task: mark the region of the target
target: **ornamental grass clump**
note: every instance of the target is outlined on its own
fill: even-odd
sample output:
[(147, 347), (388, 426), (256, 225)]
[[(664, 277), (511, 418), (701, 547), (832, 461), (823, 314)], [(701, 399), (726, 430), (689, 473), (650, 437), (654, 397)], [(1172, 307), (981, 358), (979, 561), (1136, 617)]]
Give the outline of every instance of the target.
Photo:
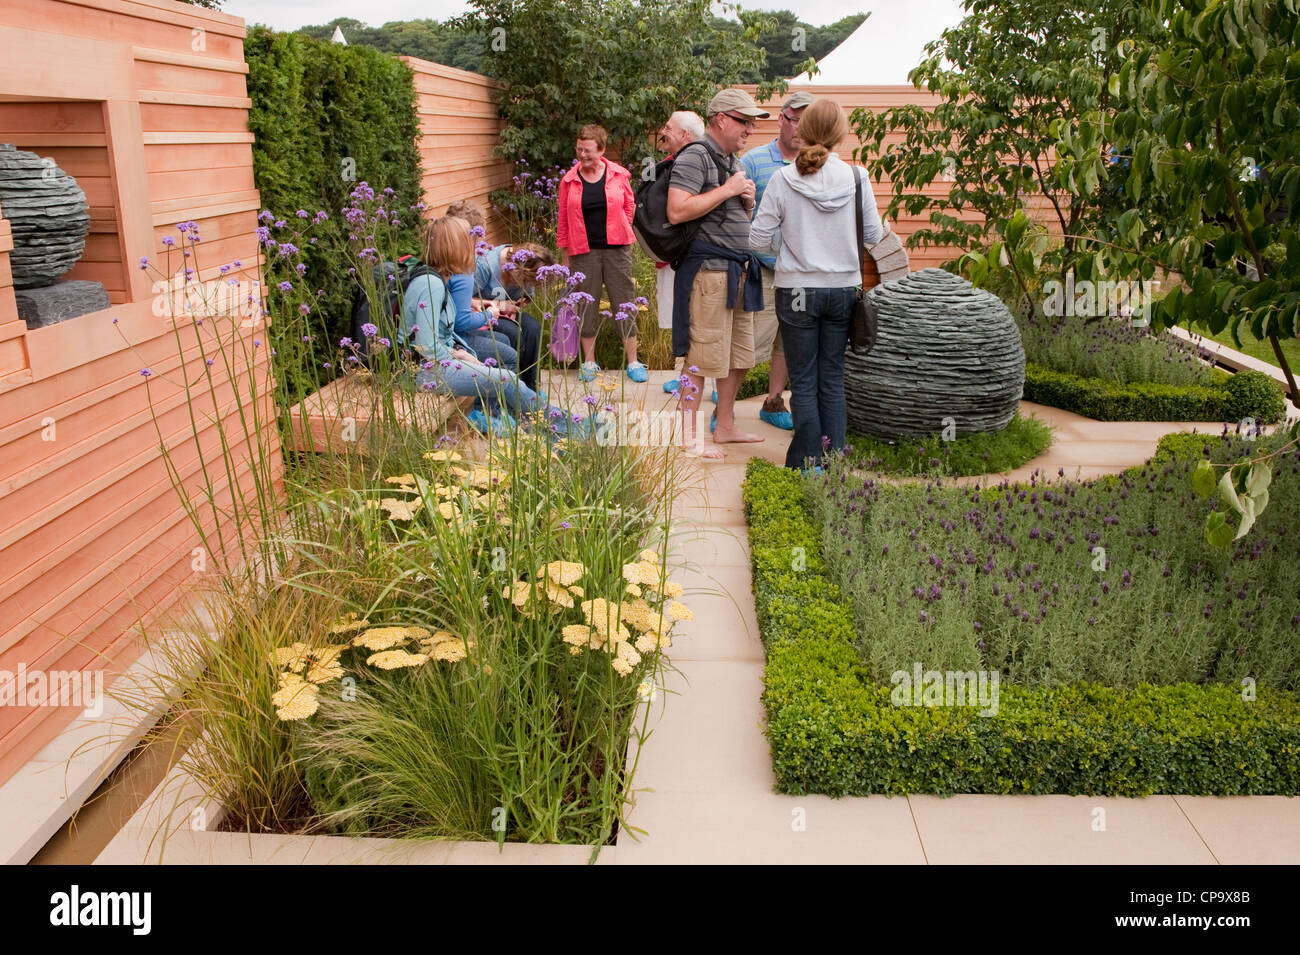
[(892, 674), (921, 660), (927, 669), (998, 670), (1005, 681), (1035, 687), (1094, 681), (1118, 688), (1185, 682), (1239, 684), (1244, 678), (1290, 691), (1300, 687), (1300, 530), (1293, 501), (1300, 495), (1300, 456), (1293, 447), (1273, 460), (1273, 501), (1250, 534), (1224, 553), (1205, 542), (1206, 511), (1217, 505), (1200, 499), (1191, 488), (1190, 472), (1202, 456), (1221, 462), (1268, 450), (1277, 439), (1243, 440), (1226, 434), (1167, 440), (1151, 462), (1122, 474), (1091, 481), (1048, 480), (1037, 472), (1027, 484), (955, 487), (932, 481), (895, 486), (859, 477), (838, 463), (814, 486), (829, 577), (842, 589), (853, 611), (862, 658), (873, 679), (888, 684)]
[[(196, 336), (215, 360), (232, 362), (233, 400), (219, 381), (182, 381), (191, 409), (192, 441), (208, 449), (196, 477), (181, 481), (183, 441), (169, 440), (164, 456), (208, 555), (201, 593), (206, 614), (189, 622), (187, 640), (166, 641), (144, 630), (159, 666), (143, 708), (168, 695), (184, 770), (224, 812), (223, 828), (247, 831), (606, 844), (625, 820), (650, 699), (662, 681), (674, 623), (692, 618), (670, 571), (668, 521), (680, 465), (676, 449), (564, 439), (544, 420), (527, 422), (487, 441), (432, 413), (407, 381), (415, 365), (379, 327), (368, 338), (368, 364), (357, 391), (371, 416), (365, 434), (290, 454), (274, 442), (277, 422), (287, 447), (293, 428), (273, 374), (280, 361), (317, 362), (322, 384), (333, 370), (305, 349), (265, 350), (267, 317), (279, 325), (276, 341), (308, 345), (324, 330), (311, 305), (311, 277), (295, 258), (315, 218), (304, 213), (293, 224), (271, 217), (261, 236), (272, 270), (293, 275), (271, 300), (254, 296), (252, 320), (204, 298), (170, 317), (182, 352), (191, 353)], [(388, 194), (364, 188), (343, 213), (355, 237), (354, 273), (374, 312), (386, 297), (370, 266), (392, 258), (393, 214), (378, 214)], [(590, 415), (623, 403), (615, 385), (591, 395), (562, 395), (558, 380), (552, 400)], [(198, 274), (197, 253), (185, 225), (184, 266)], [(333, 357), (349, 367), (363, 364), (351, 343)], [(150, 374), (141, 386), (155, 390), (167, 376)], [(575, 626), (589, 628), (583, 646), (572, 641)]]

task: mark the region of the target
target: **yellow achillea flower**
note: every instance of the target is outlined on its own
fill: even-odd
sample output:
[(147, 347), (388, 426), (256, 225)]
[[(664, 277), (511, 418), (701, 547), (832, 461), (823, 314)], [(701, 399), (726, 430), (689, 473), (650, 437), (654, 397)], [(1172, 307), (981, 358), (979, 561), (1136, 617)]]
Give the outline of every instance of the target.
[(339, 659), (340, 655), (347, 647), (343, 645), (333, 645), (315, 649), (311, 653), (313, 660), (306, 674), (306, 678), (309, 682), (317, 684), (324, 683), (342, 677), (344, 672)]
[(574, 648), (573, 653), (590, 644), (594, 630), (589, 626), (580, 624), (568, 625), (562, 629), (562, 639), (564, 643), (569, 644)]
[(292, 721), (304, 719), (314, 714), (319, 709), (319, 687), (294, 673), (286, 673), (280, 675), (280, 687), (272, 697), (272, 702), (277, 711), (277, 717), (283, 721)]
[(453, 638), (436, 645), (431, 655), (433, 659), (445, 662), (457, 662), (463, 660), (467, 657), (467, 644), (458, 638)]
[(572, 608), (574, 604), (573, 596), (564, 588), (558, 585), (553, 581), (549, 579), (545, 581), (545, 591), (548, 599), (558, 606)]
[(695, 618), (693, 612), (685, 605), (675, 600), (671, 600), (669, 607), (669, 617), (674, 621), (693, 621)]
[(640, 561), (652, 564), (658, 567), (661, 559), (659, 554), (653, 550), (647, 549), (641, 551), (639, 557)]
[(617, 645), (617, 653), (612, 662), (613, 669), (621, 676), (627, 676), (642, 659), (639, 653), (630, 643), (622, 642)]
[(310, 661), (310, 648), (304, 642), (295, 642), (292, 646), (276, 648), (275, 653), (277, 665), (295, 673), (301, 673)]
[(438, 497), (453, 498), (459, 493), (457, 489), (441, 484), (437, 484), (434, 489), (435, 493)]
[(363, 646), (371, 650), (385, 650), (408, 642), (413, 639), (422, 639), (429, 636), (429, 631), (419, 627), (403, 627), (389, 626), (385, 627), (372, 628), (354, 638), (351, 643), (355, 646)]
[(566, 587), (574, 583), (584, 575), (585, 569), (582, 563), (558, 560), (544, 565), (536, 571), (537, 578), (548, 577), (557, 584)]
[(664, 581), (661, 588), (659, 588), (659, 593), (663, 596), (673, 598), (681, 597), (684, 591), (680, 583), (673, 581)]
[(384, 509), (392, 520), (413, 520), (421, 508), (417, 502), (392, 498), (385, 498), (380, 501), (380, 507)]
[(626, 593), (632, 596), (638, 597), (642, 597), (642, 589), (638, 584), (632, 583), (627, 583), (625, 589)]
[(585, 597), (585, 589), (575, 584), (569, 587), (569, 592), (580, 597)]
[(467, 474), (468, 482), (478, 488), (489, 488), (499, 483), (502, 477), (500, 472), (484, 466), (476, 465)]
[(626, 564), (622, 567), (624, 579), (629, 582), (657, 588), (660, 583), (660, 574), (658, 566), (643, 561), (639, 562)]
[(389, 650), (376, 653), (367, 658), (367, 663), (381, 669), (392, 669), (414, 667), (422, 665), (428, 661), (429, 656), (423, 653), (413, 654), (401, 649), (397, 650)]
[(443, 630), (438, 630), (429, 636), (420, 638), (420, 648), (423, 653), (431, 654), (436, 646), (444, 642), (456, 639), (450, 632)]
[(650, 617), (654, 612), (643, 598), (623, 603), (620, 610), (620, 616), (623, 622), (638, 630), (646, 630), (651, 629), (652, 625), (649, 621)]
[(415, 483), (415, 479), (412, 474), (407, 473), (402, 475), (389, 477), (385, 478), (385, 482), (406, 487), (414, 487)]
[(358, 619), (356, 612), (349, 612), (330, 628), (330, 634), (339, 635), (370, 626), (368, 619)]
[(458, 453), (452, 450), (446, 449), (440, 449), (435, 451), (425, 453), (423, 457), (428, 460), (440, 462), (458, 462), (463, 460), (462, 456)]
[[(619, 620), (616, 606), (602, 597), (582, 602), (581, 608), (587, 623), (596, 630), (592, 645), (596, 647), (601, 646), (608, 642), (625, 642), (630, 640), (630, 634)], [(595, 642), (598, 637), (599, 643)]]
[(459, 506), (453, 503), (443, 501), (436, 506), (439, 513), (444, 519), (454, 522), (460, 522), (462, 515)]
[(525, 581), (517, 581), (512, 584), (504, 586), (501, 597), (508, 599), (519, 609), (523, 609), (533, 592), (533, 584)]

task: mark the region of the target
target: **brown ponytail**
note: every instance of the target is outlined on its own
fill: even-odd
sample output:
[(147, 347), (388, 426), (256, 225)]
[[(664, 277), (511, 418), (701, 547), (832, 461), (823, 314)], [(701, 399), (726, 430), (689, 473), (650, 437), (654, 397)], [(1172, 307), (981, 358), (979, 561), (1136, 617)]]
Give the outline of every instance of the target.
[(817, 99), (804, 110), (798, 126), (798, 134), (805, 144), (794, 161), (800, 175), (806, 176), (821, 169), (835, 148), (848, 132), (848, 125), (840, 106), (832, 100)]

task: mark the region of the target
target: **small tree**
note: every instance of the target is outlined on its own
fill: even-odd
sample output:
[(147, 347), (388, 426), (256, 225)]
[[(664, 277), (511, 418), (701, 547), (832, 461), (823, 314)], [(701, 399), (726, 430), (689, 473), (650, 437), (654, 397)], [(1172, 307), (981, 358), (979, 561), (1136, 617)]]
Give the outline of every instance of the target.
[[(732, 83), (763, 64), (763, 51), (752, 42), (758, 28), (752, 20), (736, 33), (719, 31), (712, 25), (710, 0), (610, 0), (598, 4), (583, 0), (469, 0), (473, 12), (447, 24), (482, 35), (485, 43), (485, 66), (505, 83), (499, 106), (508, 125), (501, 136), (500, 153), (509, 160), (525, 159), (535, 168), (571, 165), (575, 135), (582, 123), (599, 122), (611, 133), (610, 155), (633, 164), (652, 153), (652, 135), (675, 109), (702, 108), (721, 82)], [(712, 39), (707, 56), (695, 56), (695, 45), (703, 39)], [(759, 96), (777, 87), (771, 83)]]
[[(1077, 254), (1077, 235), (1089, 232), (1099, 218), (1095, 197), (1064, 194), (1054, 179), (1056, 129), (1061, 120), (1108, 110), (1108, 80), (1118, 67), (1114, 44), (1118, 36), (1133, 36), (1151, 28), (1130, 0), (966, 0), (967, 17), (925, 48), (928, 58), (909, 74), (912, 83), (941, 97), (934, 109), (908, 104), (876, 113), (858, 108), (851, 118), (863, 147), (879, 153), (875, 178), (888, 174), (894, 191), (886, 215), (929, 213), (930, 227), (918, 229), (907, 239), (910, 246), (951, 246), (964, 250), (980, 249), (1035, 197), (1042, 197), (1063, 240), (1056, 257), (1063, 273)], [(901, 137), (901, 142), (886, 148), (886, 140)], [(938, 193), (924, 191), (938, 184), (945, 187)]]
[(1095, 201), (1103, 158), (1112, 148), (1127, 159), (1121, 205), (1110, 210), (1112, 241), (1087, 243), (1081, 271), (1123, 278), (1159, 266), (1183, 280), (1152, 309), (1155, 328), (1184, 323), (1218, 333), (1229, 327), (1238, 346), (1243, 323), (1258, 340), (1268, 340), (1286, 379), (1292, 402), (1300, 402), (1300, 394), (1279, 339), (1297, 336), (1300, 290), (1300, 91), (1297, 70), (1300, 0), (1143, 0), (1150, 15), (1167, 24), (1167, 34), (1158, 42), (1126, 41), (1120, 45), (1124, 64), (1109, 84), (1117, 109), (1113, 117), (1095, 109), (1062, 126), (1058, 182), (1078, 201)]

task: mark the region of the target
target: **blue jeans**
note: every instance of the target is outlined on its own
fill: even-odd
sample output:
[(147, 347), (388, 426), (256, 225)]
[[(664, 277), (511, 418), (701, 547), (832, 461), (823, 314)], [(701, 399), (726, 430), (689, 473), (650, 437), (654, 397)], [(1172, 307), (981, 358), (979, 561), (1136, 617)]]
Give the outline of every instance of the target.
[(495, 359), (496, 367), (519, 374), (519, 354), (512, 346), (507, 335), (484, 327), (470, 332), (464, 333), (462, 337), (481, 362), (490, 358)]
[(829, 449), (843, 449), (846, 440), (847, 416), (844, 388), (845, 353), (856, 288), (775, 288), (776, 308), (791, 386), (791, 409), (795, 430), (786, 457), (786, 467), (800, 469), (809, 458), (814, 466), (822, 463), (823, 437), (829, 438)]
[(510, 371), (500, 368), (487, 368), (451, 359), (445, 368), (440, 361), (433, 361), (431, 369), (421, 369), (416, 376), (417, 387), (458, 397), (467, 396), (478, 397), (489, 415), (498, 416), (500, 408), (505, 408), (517, 419), (542, 410), (548, 411), (548, 419), (554, 431), (560, 434), (567, 434), (574, 423), (568, 413), (559, 408), (543, 408), (537, 394)]
[(504, 336), (512, 347), (518, 354), (519, 368), (518, 372), (520, 379), (532, 389), (537, 390), (537, 377), (542, 333), (541, 324), (535, 317), (526, 312), (518, 312), (519, 320), (499, 319), (492, 332), (499, 337)]

